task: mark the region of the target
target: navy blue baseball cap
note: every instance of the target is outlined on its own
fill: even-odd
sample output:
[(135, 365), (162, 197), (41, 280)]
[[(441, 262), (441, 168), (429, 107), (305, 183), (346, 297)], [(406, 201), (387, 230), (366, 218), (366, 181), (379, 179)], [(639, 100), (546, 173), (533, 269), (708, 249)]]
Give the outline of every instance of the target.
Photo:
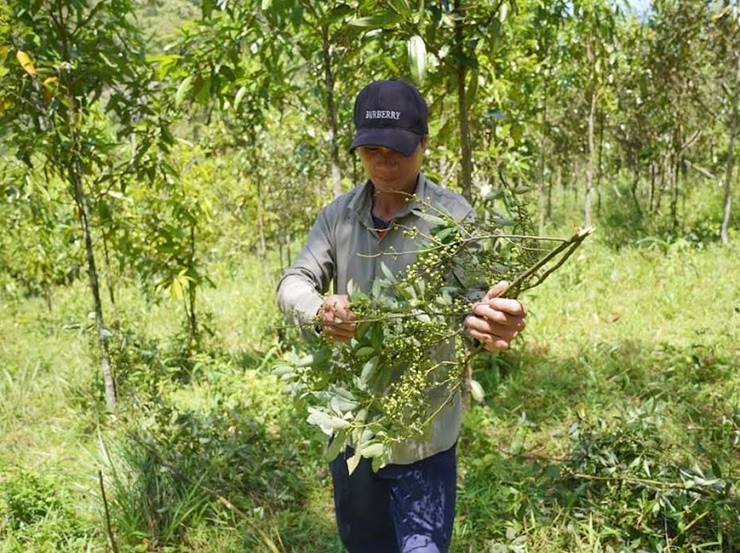
[(411, 156), (424, 136), (428, 134), (428, 107), (424, 99), (414, 86), (402, 80), (385, 80), (374, 82), (365, 87), (356, 97), (354, 109), (354, 121), (357, 130), (349, 152), (361, 146), (384, 146), (399, 152), (407, 157)]

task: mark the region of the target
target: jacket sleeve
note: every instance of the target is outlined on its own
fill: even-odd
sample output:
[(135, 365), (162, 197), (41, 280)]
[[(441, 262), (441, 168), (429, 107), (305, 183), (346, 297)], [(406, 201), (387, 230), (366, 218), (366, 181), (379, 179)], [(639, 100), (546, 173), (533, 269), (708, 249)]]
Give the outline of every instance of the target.
[(296, 324), (308, 324), (312, 322), (324, 300), (323, 295), (328, 290), (335, 273), (335, 249), (333, 229), (329, 208), (324, 208), (309, 232), (306, 244), (295, 260), (294, 264), (285, 271), (277, 288), (277, 302), (283, 313)]

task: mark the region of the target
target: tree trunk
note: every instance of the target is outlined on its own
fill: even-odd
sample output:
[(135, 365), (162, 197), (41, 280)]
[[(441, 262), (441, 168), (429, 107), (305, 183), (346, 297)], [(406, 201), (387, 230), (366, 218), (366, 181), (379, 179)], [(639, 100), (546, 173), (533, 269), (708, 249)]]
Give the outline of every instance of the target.
[(639, 171), (639, 161), (635, 161), (636, 164), (633, 171), (634, 176), (631, 188), (631, 193), (638, 216), (641, 220), (643, 216), (638, 197), (637, 191), (639, 183), (640, 172)]
[(455, 0), (454, 4), (455, 22), (454, 28), (455, 36), (455, 45), (458, 57), (457, 62), (457, 86), (459, 127), (461, 147), (461, 185), (462, 195), (472, 204), (472, 149), (471, 144), (467, 98), (465, 84), (467, 70), (464, 60), (464, 10), (461, 4), (461, 0)]
[(681, 152), (677, 145), (674, 148), (674, 152), (670, 170), (671, 187), (670, 206), (671, 227), (674, 234), (678, 229), (678, 210), (679, 188), (679, 169), (681, 161)]
[(729, 243), (729, 225), (731, 217), (732, 183), (732, 178), (734, 166), (734, 145), (738, 130), (738, 103), (740, 95), (740, 51), (736, 51), (736, 75), (735, 90), (732, 105), (732, 117), (730, 127), (730, 133), (724, 185), (724, 197), (723, 216), (721, 228), (721, 240), (723, 244)]
[(666, 175), (668, 171), (668, 155), (664, 153), (661, 161), (660, 168), (660, 174), (659, 185), (657, 189), (657, 194), (655, 202), (655, 207), (654, 209), (655, 213), (659, 213), (661, 208), (663, 196), (665, 190), (666, 184)]
[(114, 315), (114, 327), (117, 327), (120, 323), (115, 296), (111, 266), (108, 245), (107, 235), (103, 230), (102, 235), (103, 250), (106, 275), (106, 281), (109, 299)]
[(44, 288), (44, 298), (47, 309), (50, 314), (53, 312), (52, 293), (51, 286), (47, 284)]
[[(545, 130), (547, 127), (547, 103), (545, 98), (543, 97), (540, 150), (538, 194), (538, 234), (543, 234), (546, 212), (549, 212), (549, 198), (546, 200), (548, 205), (546, 209), (545, 184), (545, 155), (546, 141)], [(545, 86), (545, 90), (548, 88)]]
[[(548, 219), (552, 219), (552, 197), (553, 189), (552, 174), (552, 170), (551, 170), (548, 181), (547, 206), (547, 215)], [(557, 174), (556, 179), (556, 186), (561, 187), (562, 185), (562, 168), (559, 164), (556, 169)]]
[[(89, 221), (89, 211), (82, 181), (82, 172), (79, 166), (79, 160), (74, 159), (68, 169), (68, 176), (74, 195), (75, 202), (77, 206), (84, 239), (88, 272), (95, 316), (102, 374), (104, 383), (106, 404), (109, 411), (115, 411), (117, 399), (117, 390), (107, 345), (107, 335), (108, 331), (105, 326), (99, 287), (99, 282)], [(73, 142), (76, 142), (76, 135), (73, 135)], [(73, 151), (77, 151), (76, 146)]]
[[(199, 335), (196, 314), (196, 309), (197, 285), (193, 282), (188, 282), (188, 303), (189, 307), (188, 312), (189, 344), (189, 348), (193, 348), (197, 345)], [(188, 265), (195, 268), (196, 246), (195, 225), (193, 223), (190, 227), (189, 243), (190, 247)]]
[(333, 71), (332, 55), (330, 50), (331, 46), (328, 25), (322, 28), (322, 52), (323, 56), (327, 119), (330, 137), (330, 154), (332, 186), (334, 197), (338, 197), (342, 193), (341, 184), (341, 177), (338, 138), (338, 132), (337, 111), (334, 94), (335, 92), (335, 77)]
[[(87, 267), (95, 317), (98, 343), (106, 404), (109, 411), (114, 412), (117, 401), (117, 393), (116, 384), (107, 346), (107, 336), (109, 332), (104, 323), (103, 311), (100, 296), (99, 283), (89, 219), (89, 211), (83, 184), (83, 170), (78, 156), (80, 152), (78, 130), (80, 123), (78, 119), (77, 100), (70, 94), (72, 82), (65, 82), (69, 106), (67, 123), (71, 142), (69, 150), (65, 152), (65, 160), (59, 160), (64, 172), (77, 208), (85, 245)], [(62, 60), (69, 62), (71, 58), (64, 17), (64, 11), (60, 2), (59, 7), (59, 19), (53, 18), (55, 23), (61, 31), (63, 41), (62, 48)], [(65, 81), (69, 80), (69, 75), (66, 71), (63, 75)]]
[(253, 174), (255, 179), (256, 193), (257, 193), (256, 204), (258, 235), (258, 254), (263, 261), (266, 256), (266, 239), (264, 215), (262, 184), (261, 174), (257, 165), (253, 165), (254, 170)]
[(595, 186), (597, 198), (597, 213), (600, 217), (602, 208), (602, 196), (601, 192), (603, 173), (603, 155), (604, 133), (604, 116), (602, 111), (599, 118), (599, 141), (598, 148), (597, 167), (596, 182)]
[(286, 254), (286, 260), (287, 262), (286, 267), (290, 267), (292, 264), (291, 246), (292, 238), (290, 228), (286, 228), (284, 238), (285, 242)]
[(594, 141), (594, 124), (596, 105), (596, 91), (592, 89), (591, 93), (589, 113), (587, 122), (588, 126), (588, 140), (587, 161), (585, 171), (585, 185), (584, 208), (584, 227), (591, 227), (591, 208), (593, 189)]
[(670, 159), (671, 164), (669, 168), (670, 172), (670, 204), (669, 208), (671, 220), (672, 233), (676, 233), (679, 225), (678, 218), (678, 202), (680, 194), (680, 181), (679, 177), (682, 158), (683, 146), (683, 136), (681, 124), (682, 120), (681, 108), (682, 96), (680, 92), (675, 100), (673, 118), (675, 125), (673, 129), (671, 147), (672, 145), (672, 157)]

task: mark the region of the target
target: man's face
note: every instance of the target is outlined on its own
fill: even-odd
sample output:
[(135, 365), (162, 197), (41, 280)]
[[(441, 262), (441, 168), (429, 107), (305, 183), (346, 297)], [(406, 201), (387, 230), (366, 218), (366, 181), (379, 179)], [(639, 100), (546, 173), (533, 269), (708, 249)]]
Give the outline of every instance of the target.
[(403, 192), (411, 194), (415, 191), (416, 179), (420, 169), (426, 145), (426, 138), (417, 147), (410, 157), (405, 157), (401, 153), (383, 146), (362, 146), (357, 148), (361, 160), (366, 173), (372, 182), (377, 192)]

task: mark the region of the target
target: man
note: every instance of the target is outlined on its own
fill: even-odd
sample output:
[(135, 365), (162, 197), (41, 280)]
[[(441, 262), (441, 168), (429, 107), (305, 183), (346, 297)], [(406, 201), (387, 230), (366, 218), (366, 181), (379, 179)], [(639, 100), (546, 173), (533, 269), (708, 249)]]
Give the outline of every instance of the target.
[[(357, 131), (350, 150), (358, 153), (369, 180), (333, 201), (321, 211), (295, 264), (286, 271), (277, 289), (278, 302), (284, 313), (300, 323), (313, 323), (331, 341), (350, 341), (357, 329), (346, 287), (351, 280), (355, 288), (368, 293), (376, 276), (381, 278), (380, 259), (394, 272), (401, 271), (413, 262), (418, 242), (402, 229), (417, 228), (421, 235), (428, 234), (431, 223), (417, 215), (415, 198), (422, 199), (461, 221), (472, 217), (473, 209), (464, 198), (429, 181), (420, 171), (428, 141), (427, 104), (416, 88), (401, 80), (375, 81), (362, 90), (355, 100), (354, 119)], [(461, 403), (458, 398), (439, 412), (431, 424), (428, 439), (401, 444), (392, 450), (391, 463), (374, 473), (365, 458), (350, 476), (346, 466), (346, 452), (331, 463), (337, 524), (342, 541), (350, 553), (439, 553), (448, 551), (454, 518), (456, 474), (455, 447), (460, 427)], [(489, 289), (481, 301), (475, 303), (464, 323), (467, 333), (490, 351), (504, 350), (524, 327), (525, 309), (518, 301), (498, 297), (508, 288), (504, 281)], [(334, 293), (326, 295), (332, 284)]]

